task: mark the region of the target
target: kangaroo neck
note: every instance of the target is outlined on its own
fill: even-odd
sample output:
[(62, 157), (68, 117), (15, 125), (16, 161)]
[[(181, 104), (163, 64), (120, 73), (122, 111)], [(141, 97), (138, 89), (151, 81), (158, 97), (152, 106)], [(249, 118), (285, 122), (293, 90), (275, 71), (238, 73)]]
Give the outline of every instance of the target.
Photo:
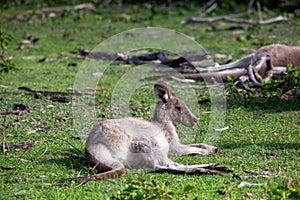
[(179, 139), (177, 134), (176, 132), (176, 128), (174, 124), (170, 121), (160, 121), (154, 117), (150, 120), (154, 123), (161, 128), (165, 136), (165, 137), (170, 145), (176, 144), (179, 143)]

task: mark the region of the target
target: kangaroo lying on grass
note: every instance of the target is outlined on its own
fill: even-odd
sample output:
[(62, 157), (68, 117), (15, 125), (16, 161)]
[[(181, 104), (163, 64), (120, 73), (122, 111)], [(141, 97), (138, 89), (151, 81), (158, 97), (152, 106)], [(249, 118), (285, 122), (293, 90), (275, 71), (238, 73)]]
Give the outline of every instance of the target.
[(262, 81), (268, 81), (272, 77), (275, 79), (283, 78), (281, 77), (286, 74), (287, 67), (290, 63), (295, 69), (300, 70), (300, 46), (289, 46), (281, 44), (274, 44), (262, 47), (253, 54), (245, 57), (237, 61), (228, 64), (222, 65), (215, 67), (210, 67), (205, 69), (201, 68), (197, 68), (200, 74), (195, 74), (185, 75), (184, 74), (185, 78), (200, 79), (214, 77), (217, 71), (220, 77), (224, 79), (228, 76), (233, 78), (237, 77), (241, 77), (240, 79), (244, 81), (248, 79), (256, 86), (260, 86)]
[(178, 174), (216, 174), (222, 171), (231, 171), (227, 167), (223, 167), (216, 164), (184, 165), (171, 161), (168, 157), (169, 153), (177, 155), (197, 154), (202, 155), (206, 155), (218, 152), (216, 147), (204, 144), (193, 144), (185, 145), (180, 143), (175, 128), (175, 124), (181, 124), (190, 127), (195, 126), (198, 120), (187, 107), (183, 101), (173, 95), (168, 85), (162, 81), (158, 81), (154, 87), (154, 91), (157, 102), (154, 113), (153, 118), (149, 121), (133, 118), (114, 119), (103, 121), (96, 125), (88, 136), (85, 147), (87, 160), (90, 165), (95, 168), (101, 173), (84, 177), (70, 178), (60, 180), (60, 182), (74, 180), (83, 181), (116, 178), (123, 176), (126, 172), (125, 168), (147, 168), (155, 172), (166, 172)]

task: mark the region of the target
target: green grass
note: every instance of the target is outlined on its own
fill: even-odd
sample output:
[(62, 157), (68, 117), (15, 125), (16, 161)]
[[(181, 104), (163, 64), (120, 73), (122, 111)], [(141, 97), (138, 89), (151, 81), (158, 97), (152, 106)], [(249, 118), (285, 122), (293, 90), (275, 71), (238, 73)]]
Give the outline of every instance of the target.
[[(0, 199), (100, 199), (109, 198), (124, 190), (128, 184), (135, 185), (130, 179), (154, 180), (166, 190), (174, 192), (171, 196), (175, 199), (243, 199), (246, 193), (252, 193), (251, 199), (270, 198), (266, 188), (279, 189), (286, 192), (291, 188), (299, 188), (300, 118), (299, 99), (293, 98), (284, 101), (278, 97), (262, 97), (252, 96), (242, 102), (228, 96), (225, 123), (230, 129), (221, 133), (216, 145), (222, 149), (218, 154), (202, 157), (193, 156), (173, 157), (176, 161), (186, 164), (208, 163), (215, 162), (234, 168), (234, 174), (247, 175), (242, 170), (252, 170), (257, 172), (268, 171), (275, 175), (281, 168), (281, 174), (277, 177), (266, 179), (252, 179), (243, 181), (258, 183), (265, 183), (267, 187), (237, 187), (241, 181), (232, 177), (232, 173), (213, 176), (194, 176), (146, 173), (134, 171), (119, 179), (103, 181), (91, 181), (78, 187), (79, 183), (59, 184), (58, 179), (80, 176), (94, 173), (83, 159), (72, 155), (82, 156), (84, 152), (84, 142), (70, 138), (70, 136), (88, 133), (77, 133), (73, 126), (72, 105), (38, 99), (17, 89), (22, 85), (36, 90), (65, 91), (73, 87), (76, 75), (82, 62), (77, 60), (63, 60), (52, 62), (38, 62), (40, 58), (57, 56), (63, 54), (71, 55), (70, 51), (81, 47), (91, 49), (107, 38), (128, 29), (149, 26), (169, 28), (191, 36), (213, 55), (217, 53), (234, 54), (234, 60), (248, 54), (251, 49), (256, 49), (262, 45), (273, 43), (299, 44), (300, 21), (294, 18), (286, 22), (254, 27), (243, 25), (247, 31), (240, 32), (228, 31), (212, 32), (208, 24), (194, 24), (180, 25), (180, 21), (194, 12), (197, 8), (188, 9), (184, 7), (169, 7), (165, 10), (155, 5), (151, 12), (145, 5), (104, 8), (91, 13), (77, 13), (71, 12), (66, 15), (59, 14), (53, 18), (46, 16), (33, 16), (27, 23), (6, 17), (26, 10), (24, 8), (8, 9), (1, 12), (0, 21), (3, 29), (14, 35), (16, 39), (6, 53), (12, 56), (17, 68), (3, 77), (0, 84), (0, 109), (13, 109), (13, 104), (22, 103), (30, 108), (30, 113), (19, 116), (12, 115), (0, 117), (1, 125), (0, 130), (6, 137), (6, 141), (10, 144), (28, 140), (36, 140), (36, 146), (26, 150), (1, 152), (0, 166), (17, 166), (12, 170), (0, 170)], [(111, 96), (115, 85), (123, 74), (133, 67), (112, 65), (98, 83), (99, 87), (104, 87), (105, 91), (97, 92), (95, 100), (98, 120), (114, 117), (110, 108)], [(151, 89), (151, 83), (133, 93), (130, 102), (131, 114), (137, 117), (150, 118), (155, 101)], [(200, 126), (193, 129), (178, 127), (179, 135), (183, 137), (182, 133), (195, 134), (198, 142), (203, 140), (209, 125), (211, 115), (203, 112), (211, 109), (210, 103), (199, 104)], [(21, 40), (29, 36), (37, 37), (41, 40), (25, 51), (18, 48)], [(223, 28), (231, 26), (226, 23), (216, 23), (215, 25)], [(71, 62), (78, 62), (78, 67), (67, 66)], [(272, 157), (267, 155), (268, 152), (275, 152), (278, 156)], [(226, 191), (225, 195), (218, 194), (217, 189)], [(27, 60), (27, 56), (35, 56), (35, 59)], [(199, 97), (208, 96), (201, 93)], [(130, 15), (129, 20), (124, 14)], [(171, 184), (165, 186), (166, 181)], [(246, 51), (240, 50), (247, 47)], [(67, 96), (70, 100), (73, 96)], [(190, 185), (190, 190), (186, 189)]]

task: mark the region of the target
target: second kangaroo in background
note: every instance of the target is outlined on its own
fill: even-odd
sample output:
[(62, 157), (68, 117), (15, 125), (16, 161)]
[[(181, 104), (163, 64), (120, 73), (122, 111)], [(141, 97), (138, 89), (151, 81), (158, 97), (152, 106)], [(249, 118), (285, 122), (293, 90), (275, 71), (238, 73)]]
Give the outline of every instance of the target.
[(113, 119), (100, 122), (93, 128), (87, 139), (85, 147), (87, 160), (89, 164), (101, 173), (84, 177), (62, 179), (61, 181), (70, 180), (92, 180), (116, 178), (123, 176), (126, 172), (125, 168), (147, 168), (156, 172), (166, 172), (178, 174), (191, 174), (214, 173), (220, 173), (220, 171), (229, 171), (228, 168), (219, 166), (215, 164), (189, 165), (184, 165), (174, 162), (168, 158), (168, 154), (182, 155), (191, 154), (207, 155), (219, 151), (216, 147), (204, 144), (194, 144), (184, 145), (179, 142), (179, 138), (176, 132), (175, 125), (180, 124), (190, 127), (195, 126), (199, 119), (195, 117), (182, 100), (173, 95), (168, 85), (162, 81), (158, 81), (154, 88), (154, 92), (157, 102), (152, 119), (148, 121), (135, 118), (129, 118)]

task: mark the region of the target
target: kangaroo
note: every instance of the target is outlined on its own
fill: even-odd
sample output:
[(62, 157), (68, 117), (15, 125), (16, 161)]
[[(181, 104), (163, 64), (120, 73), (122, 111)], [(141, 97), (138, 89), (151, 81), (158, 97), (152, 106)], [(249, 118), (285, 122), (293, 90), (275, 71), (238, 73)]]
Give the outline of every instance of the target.
[(233, 78), (247, 75), (254, 85), (259, 86), (261, 81), (268, 81), (272, 77), (275, 79), (283, 78), (281, 77), (286, 74), (287, 65), (291, 64), (295, 69), (300, 70), (300, 46), (290, 46), (282, 44), (274, 44), (270, 45), (264, 46), (259, 49), (253, 54), (231, 63), (214, 67), (209, 67), (205, 69), (201, 68), (197, 68), (200, 74), (183, 75), (187, 78), (201, 79), (215, 76), (216, 72), (218, 72), (218, 75), (222, 78), (229, 76)]
[(206, 155), (216, 153), (219, 148), (205, 144), (194, 144), (184, 145), (179, 142), (179, 138), (176, 132), (175, 125), (180, 124), (190, 127), (195, 126), (199, 119), (195, 117), (182, 100), (173, 95), (168, 85), (162, 81), (158, 81), (154, 86), (154, 92), (157, 102), (152, 119), (150, 121), (134, 118), (130, 118), (112, 119), (100, 122), (93, 128), (88, 137), (85, 146), (87, 160), (89, 165), (97, 169), (101, 173), (84, 177), (62, 179), (60, 182), (68, 180), (102, 180), (114, 178), (118, 178), (126, 174), (126, 169), (137, 168), (147, 168), (155, 172), (166, 172), (180, 174), (220, 173), (220, 171), (231, 171), (227, 168), (214, 164), (184, 165), (174, 162), (168, 158), (168, 154), (183, 155), (191, 154)]

